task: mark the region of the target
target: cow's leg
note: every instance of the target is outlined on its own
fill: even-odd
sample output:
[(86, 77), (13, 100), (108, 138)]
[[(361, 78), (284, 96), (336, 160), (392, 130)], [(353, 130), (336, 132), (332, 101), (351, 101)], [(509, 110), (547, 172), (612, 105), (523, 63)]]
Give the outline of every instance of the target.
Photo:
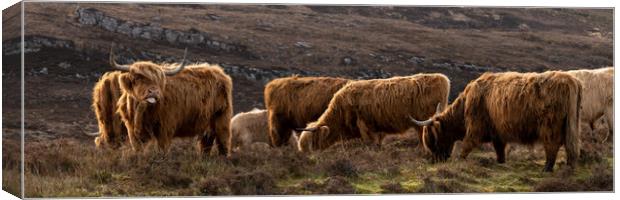
[(231, 127), (231, 141), (230, 139), (231, 144), (230, 145), (232, 149), (232, 151), (236, 152), (240, 149), (247, 146), (244, 133), (251, 133), (246, 130), (238, 127), (239, 128), (233, 129)]
[(140, 113), (138, 114), (134, 114), (133, 117), (133, 122), (131, 123), (131, 127), (127, 126), (128, 133), (130, 136), (130, 140), (132, 147), (134, 151), (141, 151), (142, 141), (144, 138), (143, 136), (144, 132), (143, 121), (144, 117), (143, 113), (145, 112), (147, 105), (143, 103), (138, 103), (135, 108), (135, 113)]
[(513, 150), (515, 150), (515, 146), (514, 145), (506, 144), (505, 149), (505, 157), (511, 156), (510, 155)]
[(545, 166), (543, 170), (545, 172), (552, 172), (554, 167), (559, 149), (562, 144), (560, 131), (563, 129), (559, 128), (555, 133), (552, 128), (547, 126), (540, 126), (539, 129), (539, 136), (542, 139), (546, 156), (546, 161)]
[(498, 164), (499, 163), (505, 163), (506, 152), (505, 151), (506, 143), (502, 141), (499, 139), (495, 139), (493, 140), (493, 144), (496, 154)]
[(138, 141), (134, 134), (130, 134), (128, 135), (129, 137), (130, 144), (132, 148), (132, 150), (133, 150), (137, 152), (141, 151), (141, 146)]
[(230, 126), (230, 121), (232, 112), (222, 111), (224, 112), (219, 113), (213, 121), (212, 126), (214, 128), (213, 132), (215, 135), (215, 142), (217, 143), (218, 151), (220, 155), (230, 155), (231, 149), (231, 139), (232, 141)]
[(126, 136), (126, 132), (123, 131), (123, 129), (127, 130), (126, 129), (123, 124), (122, 120), (120, 118), (119, 114), (114, 114), (112, 124), (109, 130), (113, 131), (111, 136), (112, 136), (111, 140), (112, 144), (110, 145), (113, 149), (117, 149), (122, 143), (124, 139), (123, 134), (124, 132)]
[(199, 154), (204, 155), (209, 155), (210, 152), (213, 146), (215, 137), (214, 138), (214, 134), (210, 132), (206, 132), (200, 137), (198, 137), (198, 147), (197, 149)]
[(132, 129), (134, 128), (132, 127), (128, 127), (128, 135), (129, 141), (133, 151), (140, 152), (142, 149), (142, 144), (140, 140), (136, 134), (136, 131)]
[(382, 142), (385, 137), (386, 133), (382, 132), (377, 132), (375, 135), (374, 139), (374, 143), (379, 146), (383, 145), (382, 144)]
[[(613, 137), (613, 130), (614, 126), (613, 115), (613, 109), (612, 107), (608, 107), (605, 112), (604, 117), (607, 123), (607, 125), (609, 129), (608, 135), (607, 135), (605, 140), (606, 142), (609, 137)], [(614, 140), (610, 140), (608, 141), (612, 141)]]
[(171, 140), (172, 136), (168, 136), (168, 134), (163, 134), (158, 136), (157, 138), (157, 142), (159, 149), (163, 154), (164, 156), (168, 154), (170, 150), (171, 142)]
[[(113, 133), (114, 134), (118, 132), (113, 132), (114, 130), (112, 126), (113, 124), (112, 120), (112, 116), (98, 116), (100, 115), (104, 115), (108, 113), (103, 113), (105, 114), (98, 114), (97, 117), (98, 125), (99, 129), (99, 136), (96, 137), (95, 142), (97, 148), (112, 147), (112, 143), (113, 143), (111, 139)], [(107, 120), (108, 123), (104, 123), (104, 120)]]
[(556, 161), (557, 154), (559, 150), (560, 145), (554, 144), (545, 144), (544, 146), (546, 157), (546, 161), (545, 166), (543, 170), (545, 172), (552, 172)]
[(279, 138), (280, 146), (290, 145), (289, 144), (287, 141), (289, 141), (290, 140), (292, 133), (294, 129), (295, 128), (290, 125), (292, 124), (285, 124), (281, 129), (282, 132), (279, 133), (280, 139)]
[[(274, 147), (278, 147), (283, 145), (290, 137), (291, 132), (292, 130), (282, 116), (274, 112), (269, 112), (268, 120), (269, 126), (269, 134), (271, 142), (271, 146)], [(301, 127), (296, 127), (299, 128), (303, 128)], [(285, 139), (287, 140), (282, 140)]]
[(369, 134), (371, 134), (365, 123), (360, 119), (357, 119), (356, 121), (356, 125), (359, 131), (362, 141), (367, 144), (371, 144), (375, 142), (373, 137)]
[(466, 134), (462, 142), (461, 148), (461, 153), (460, 158), (462, 159), (466, 159), (470, 152), (475, 148), (479, 146), (481, 142), (480, 141), (482, 137), (482, 135), (481, 137), (482, 131), (477, 129), (476, 126), (468, 126), (470, 127), (466, 130)]
[(461, 146), (461, 151), (460, 158), (462, 159), (466, 159), (467, 157), (476, 146), (478, 146), (475, 142), (470, 139), (471, 140), (464, 139)]

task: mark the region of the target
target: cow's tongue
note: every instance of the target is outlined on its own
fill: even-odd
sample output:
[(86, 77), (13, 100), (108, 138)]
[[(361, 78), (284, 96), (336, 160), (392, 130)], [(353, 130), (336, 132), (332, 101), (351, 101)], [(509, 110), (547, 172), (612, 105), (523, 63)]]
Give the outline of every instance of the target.
[(156, 103), (156, 99), (152, 97), (150, 97), (146, 99), (147, 102), (152, 104)]

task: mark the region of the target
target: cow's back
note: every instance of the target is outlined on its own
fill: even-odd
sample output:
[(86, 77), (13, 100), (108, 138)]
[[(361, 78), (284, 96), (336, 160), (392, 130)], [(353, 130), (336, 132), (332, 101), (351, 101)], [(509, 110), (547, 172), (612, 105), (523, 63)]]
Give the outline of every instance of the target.
[(350, 80), (341, 78), (325, 77), (288, 77), (276, 79), (268, 83), (265, 87), (265, 104), (268, 111), (276, 113), (280, 116), (285, 118), (296, 127), (305, 127), (306, 123), (316, 120), (327, 107), (334, 93), (335, 93)]
[(231, 128), (233, 140), (233, 148), (241, 146), (248, 145), (253, 143), (260, 142), (269, 144), (269, 139), (267, 123), (267, 110), (259, 110), (257, 109), (252, 111), (238, 114), (234, 116), (231, 120)]
[(596, 121), (608, 108), (610, 111), (613, 104), (613, 67), (606, 67), (608, 68), (603, 68), (591, 70), (573, 70), (567, 72), (579, 79), (584, 86), (582, 101), (582, 109), (581, 118), (589, 123)]
[(214, 66), (207, 64), (189, 66), (176, 75), (167, 77), (164, 91), (162, 105), (158, 105), (158, 113), (160, 120), (172, 129), (177, 129), (179, 136), (193, 136), (200, 133), (202, 124), (210, 123), (211, 119), (220, 115), (227, 115), (229, 120), (232, 116), (232, 79), (218, 66)]
[(464, 91), (466, 95), (464, 113), (466, 117), (465, 121), (468, 126), (478, 126), (475, 130), (489, 130), (498, 134), (506, 141), (534, 142), (537, 138), (536, 134), (541, 123), (551, 123), (551, 126), (561, 126), (561, 122), (567, 117), (567, 113), (571, 105), (570, 100), (566, 95), (581, 95), (581, 85), (579, 81), (569, 74), (561, 72), (529, 73), (523, 74), (519, 73), (509, 72), (508, 73), (484, 74), (479, 78), (469, 84)]
[(343, 88), (335, 95), (330, 104), (330, 109), (342, 112), (352, 112), (343, 115), (339, 118), (346, 118), (353, 117), (350, 119), (345, 119), (343, 123), (353, 125), (358, 119), (362, 120), (371, 131), (379, 131), (391, 133), (400, 133), (412, 126), (409, 117), (428, 118), (434, 114), (438, 103), (445, 108), (447, 104), (450, 84), (448, 78), (440, 74), (418, 74), (418, 75), (403, 77), (397, 77), (386, 79), (378, 79), (352, 82)]

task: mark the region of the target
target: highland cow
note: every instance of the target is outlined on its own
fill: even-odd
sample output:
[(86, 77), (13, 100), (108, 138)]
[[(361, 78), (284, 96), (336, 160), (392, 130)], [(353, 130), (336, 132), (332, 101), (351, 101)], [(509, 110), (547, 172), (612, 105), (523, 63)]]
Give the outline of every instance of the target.
[(567, 155), (568, 164), (575, 167), (579, 152), (579, 109), (582, 93), (582, 86), (579, 80), (565, 72), (525, 73), (506, 72), (508, 73), (486, 73), (468, 84), (464, 90), (447, 109), (424, 121), (417, 121), (418, 117), (413, 117), (411, 121), (423, 127), (423, 144), (434, 156), (435, 160), (445, 160), (449, 158), (454, 144), (457, 140), (462, 140), (460, 157), (464, 159), (476, 147), (485, 142), (492, 142), (496, 152), (498, 163), (505, 163), (505, 148), (507, 143), (533, 144), (538, 141), (543, 143), (546, 155), (546, 163), (543, 171), (552, 171), (559, 148), (564, 145)]
[[(255, 108), (248, 112), (244, 112), (236, 114), (231, 120), (231, 145), (232, 149), (236, 151), (245, 147), (251, 146), (257, 143), (263, 143), (268, 145), (271, 143), (270, 138), (268, 132), (268, 112), (265, 110)], [(289, 144), (296, 145), (295, 135), (291, 135), (294, 136), (289, 140)]]
[(308, 123), (316, 120), (326, 109), (334, 93), (344, 86), (349, 80), (341, 78), (321, 77), (300, 77), (294, 76), (292, 77), (282, 78), (276, 79), (268, 83), (265, 87), (264, 97), (266, 108), (268, 111), (269, 133), (272, 146), (278, 147), (283, 145), (290, 139), (292, 132), (295, 128), (304, 127)]
[(316, 122), (310, 123), (301, 134), (298, 145), (299, 151), (304, 152), (324, 149), (337, 142), (357, 138), (361, 138), (366, 141), (380, 142), (386, 134), (400, 134), (411, 128), (418, 129), (418, 133), (422, 127), (417, 127), (406, 118), (410, 115), (421, 118), (430, 117), (447, 105), (450, 84), (448, 78), (441, 74), (419, 74), (411, 76), (385, 79), (365, 80), (351, 82), (338, 91), (331, 100), (328, 107)]
[(143, 143), (152, 139), (156, 141), (160, 149), (167, 152), (173, 137), (198, 137), (198, 152), (208, 152), (216, 142), (220, 154), (225, 154), (229, 152), (230, 129), (229, 125), (232, 114), (232, 80), (220, 67), (207, 64), (198, 64), (186, 67), (185, 61), (172, 70), (167, 70), (168, 67), (149, 62), (136, 62), (130, 65), (120, 65), (115, 62), (111, 53), (110, 59), (114, 67), (120, 70), (129, 72), (120, 75), (119, 82), (123, 93), (118, 102), (118, 111), (127, 129), (130, 143), (134, 150), (140, 150)]
[(116, 71), (105, 73), (95, 85), (92, 97), (93, 100), (92, 107), (95, 113), (98, 124), (98, 132), (87, 134), (92, 136), (96, 136), (95, 141), (97, 148), (105, 147), (118, 148), (122, 143), (126, 141), (127, 134), (127, 130), (122, 121), (120, 115), (115, 111), (117, 110), (116, 103), (121, 95), (121, 91), (118, 80), (121, 73)]
[(606, 138), (613, 133), (613, 93), (614, 71), (613, 67), (607, 67), (593, 70), (576, 70), (568, 71), (568, 73), (580, 80), (584, 87), (581, 108), (581, 120), (582, 124), (587, 124), (593, 132), (595, 128), (595, 122), (602, 117), (607, 122), (608, 134), (602, 137)]
[(240, 113), (234, 116), (231, 120), (231, 146), (234, 150), (242, 147), (252, 145), (250, 144), (261, 142), (269, 144), (270, 142), (268, 133), (267, 112), (266, 110), (260, 110), (255, 108), (252, 111)]

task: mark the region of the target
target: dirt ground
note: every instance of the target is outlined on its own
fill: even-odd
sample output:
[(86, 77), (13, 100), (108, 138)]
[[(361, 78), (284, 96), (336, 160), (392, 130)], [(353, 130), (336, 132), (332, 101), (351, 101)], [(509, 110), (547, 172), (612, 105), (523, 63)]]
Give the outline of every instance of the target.
[[(445, 73), (451, 80), (451, 99), (461, 92), (466, 83), (487, 71), (537, 71), (603, 67), (613, 64), (612, 25), (613, 11), (609, 9), (473, 8), (365, 7), (256, 5), (186, 5), (38, 3), (30, 2), (26, 4), (26, 24), (27, 48), (25, 68), (26, 197), (128, 196), (151, 195), (234, 195), (269, 194), (491, 192), (555, 191), (612, 191), (612, 187), (613, 141), (602, 142), (598, 133), (584, 134), (587, 149), (580, 168), (573, 174), (564, 169), (562, 155), (557, 170), (551, 174), (541, 173), (544, 157), (538, 146), (533, 152), (521, 146), (511, 153), (506, 164), (495, 164), (492, 149), (483, 148), (468, 159), (436, 164), (428, 162), (417, 147), (417, 140), (411, 138), (394, 141), (381, 147), (368, 147), (355, 142), (310, 155), (300, 155), (290, 148), (274, 149), (254, 149), (228, 159), (215, 156), (197, 157), (190, 141), (177, 141), (173, 148), (174, 157), (163, 158), (154, 151), (137, 155), (125, 149), (117, 151), (96, 151), (91, 138), (82, 133), (96, 131), (96, 122), (90, 105), (92, 88), (100, 76), (110, 69), (107, 61), (111, 43), (115, 43), (122, 58), (164, 60), (168, 57), (178, 57), (186, 45), (126, 35), (80, 22), (79, 9), (93, 9), (115, 19), (189, 33), (199, 33), (238, 49), (230, 51), (198, 45), (190, 46), (188, 59), (239, 67), (242, 71), (228, 70), (234, 81), (234, 112), (247, 111), (254, 107), (262, 108), (262, 88), (268, 80), (282, 76), (284, 71), (362, 79), (430, 72)], [(20, 55), (10, 51), (19, 39), (18, 10), (11, 8), (3, 11), (3, 119), (2, 123), (4, 190), (17, 192), (18, 153), (20, 125)]]

